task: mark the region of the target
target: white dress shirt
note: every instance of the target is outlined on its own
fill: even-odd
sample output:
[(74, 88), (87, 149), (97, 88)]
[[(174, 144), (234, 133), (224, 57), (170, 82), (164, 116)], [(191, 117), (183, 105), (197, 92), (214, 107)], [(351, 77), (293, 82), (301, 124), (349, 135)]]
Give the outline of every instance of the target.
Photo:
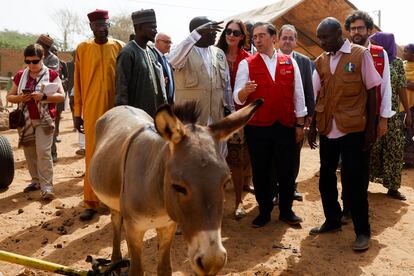
[[(302, 81), (299, 69), (296, 61), (292, 58), (291, 58), (294, 69), (294, 97), (295, 117), (303, 117), (307, 115), (307, 109), (305, 103)], [(238, 96), (239, 92), (245, 87), (246, 83), (250, 80), (249, 75), (249, 69), (248, 64), (246, 59), (240, 62), (236, 76), (235, 84), (234, 88), (233, 97), (235, 102), (240, 105), (242, 105), (246, 102), (241, 102)], [(261, 57), (265, 63), (268, 70), (273, 80), (275, 80), (277, 61), (277, 51), (275, 50), (272, 57), (270, 57), (265, 54), (260, 53)]]

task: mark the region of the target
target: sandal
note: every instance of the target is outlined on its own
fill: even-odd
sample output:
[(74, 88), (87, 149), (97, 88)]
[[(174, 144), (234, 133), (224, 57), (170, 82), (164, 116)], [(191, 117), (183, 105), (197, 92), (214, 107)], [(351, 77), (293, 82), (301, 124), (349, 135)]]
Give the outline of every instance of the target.
[(47, 191), (41, 191), (41, 195), (42, 199), (47, 200), (53, 200), (55, 198), (55, 194), (50, 190), (45, 190)]
[(23, 192), (26, 193), (33, 191), (40, 190), (40, 184), (38, 183), (33, 183), (29, 184), (26, 188), (24, 188)]
[(97, 212), (95, 209), (92, 209), (88, 208), (90, 209), (85, 209), (80, 215), (80, 217), (79, 217), (81, 221), (87, 221), (92, 219)]
[(404, 201), (406, 200), (406, 196), (402, 194), (402, 193), (397, 190), (388, 190), (387, 195), (395, 199), (401, 200)]

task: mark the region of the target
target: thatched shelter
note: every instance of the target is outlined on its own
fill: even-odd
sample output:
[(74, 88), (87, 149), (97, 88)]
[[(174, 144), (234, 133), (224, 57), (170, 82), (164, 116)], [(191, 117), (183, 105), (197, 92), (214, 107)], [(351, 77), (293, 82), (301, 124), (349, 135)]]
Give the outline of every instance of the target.
[[(316, 36), (316, 29), (321, 20), (329, 16), (337, 18), (340, 22), (344, 22), (346, 17), (352, 12), (357, 9), (352, 3), (346, 0), (278, 0), (273, 4), (229, 17), (227, 20), (234, 18), (238, 18), (244, 21), (250, 20), (254, 22), (263, 21), (271, 22), (278, 28), (285, 24), (291, 24), (295, 26), (298, 33), (298, 47), (296, 50), (308, 56), (313, 59), (320, 55), (323, 50), (319, 47), (319, 42)], [(375, 31), (379, 31), (379, 27), (375, 27)], [(344, 29), (345, 35), (347, 33)]]

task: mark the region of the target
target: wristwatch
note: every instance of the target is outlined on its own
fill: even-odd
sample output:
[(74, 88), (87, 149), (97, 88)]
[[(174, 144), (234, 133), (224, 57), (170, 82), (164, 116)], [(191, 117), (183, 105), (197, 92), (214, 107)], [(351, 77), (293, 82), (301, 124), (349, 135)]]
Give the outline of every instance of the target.
[(47, 96), (44, 92), (43, 95), (41, 99), (43, 101), (47, 100)]
[(304, 128), (305, 124), (303, 123), (301, 124), (297, 123), (296, 122), (295, 127), (300, 128)]

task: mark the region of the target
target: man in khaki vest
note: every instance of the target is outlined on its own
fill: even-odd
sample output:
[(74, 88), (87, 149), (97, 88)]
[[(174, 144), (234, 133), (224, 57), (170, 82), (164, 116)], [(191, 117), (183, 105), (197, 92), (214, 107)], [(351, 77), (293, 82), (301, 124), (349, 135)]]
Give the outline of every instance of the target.
[[(216, 122), (224, 117), (224, 107), (234, 111), (234, 106), (231, 93), (228, 64), (226, 60), (225, 53), (220, 49), (214, 46), (216, 35), (222, 28), (218, 25), (223, 22), (215, 22), (210, 20), (205, 17), (197, 17), (191, 20), (189, 27), (191, 34), (177, 46), (172, 48), (171, 52), (166, 57), (174, 69), (175, 95), (175, 103), (178, 104), (187, 101), (197, 100), (201, 109), (201, 114), (199, 120), (200, 124), (207, 125)], [(225, 156), (226, 150), (222, 149), (222, 152)]]
[(349, 40), (343, 38), (341, 26), (337, 19), (329, 17), (321, 22), (317, 29), (317, 35), (325, 52), (318, 57), (315, 62), (316, 69), (313, 75), (313, 82), (316, 101), (314, 119), (311, 125), (308, 140), (312, 149), (316, 147), (316, 127), (320, 135), (320, 173), (319, 188), (326, 220), (321, 226), (311, 229), (310, 234), (314, 235), (341, 230), (341, 208), (338, 202), (338, 196), (336, 171), (340, 155), (342, 159), (342, 175), (349, 185), (351, 212), (356, 238), (352, 246), (353, 250), (360, 251), (368, 249), (371, 233), (368, 214), (367, 184), (363, 177), (367, 170), (369, 157), (367, 149), (375, 142), (376, 134), (376, 92), (375, 87), (381, 84), (381, 79), (374, 66), (371, 55), (367, 49), (355, 44), (351, 44)]

